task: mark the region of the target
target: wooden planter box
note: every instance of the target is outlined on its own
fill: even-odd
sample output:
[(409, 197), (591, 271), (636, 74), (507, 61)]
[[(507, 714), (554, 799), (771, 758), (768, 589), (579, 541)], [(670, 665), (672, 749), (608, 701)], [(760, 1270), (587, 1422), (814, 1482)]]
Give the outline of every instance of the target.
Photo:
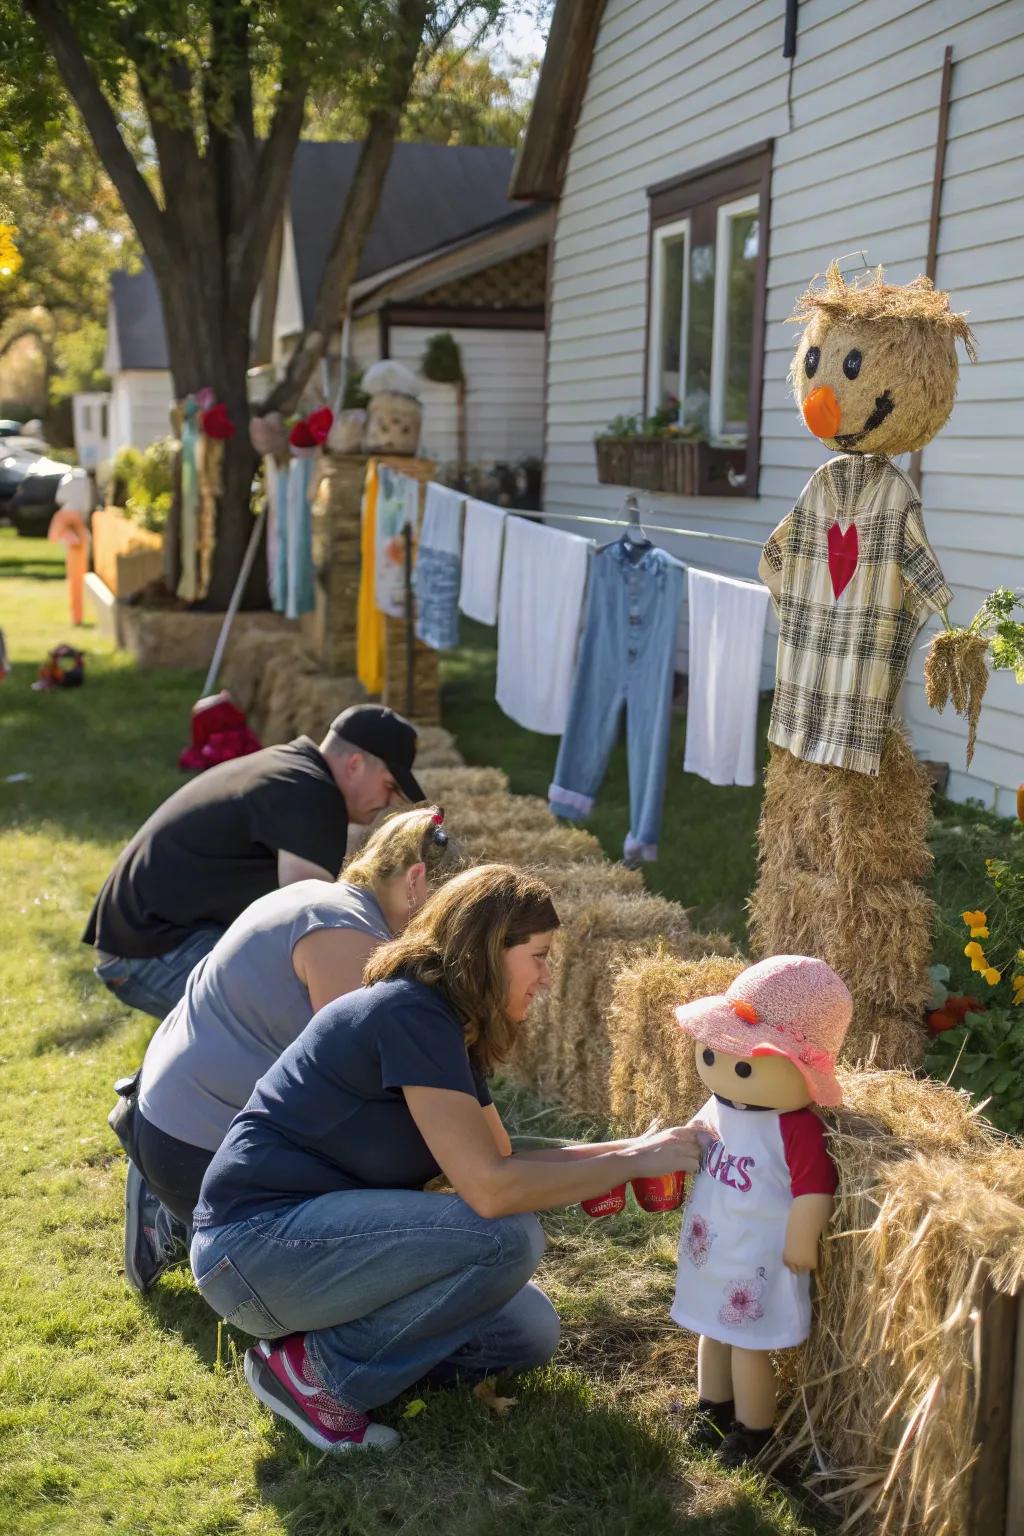
[(684, 438), (600, 437), (595, 440), (599, 483), (682, 496), (737, 496), (747, 494), (745, 484), (732, 484), (729, 478), (730, 469), (736, 477), (746, 474), (746, 448), (721, 447)]
[(116, 598), (125, 598), (142, 589), (151, 581), (160, 579), (163, 573), (163, 534), (147, 531), (114, 507), (95, 510), (91, 519), (92, 553), (93, 568)]

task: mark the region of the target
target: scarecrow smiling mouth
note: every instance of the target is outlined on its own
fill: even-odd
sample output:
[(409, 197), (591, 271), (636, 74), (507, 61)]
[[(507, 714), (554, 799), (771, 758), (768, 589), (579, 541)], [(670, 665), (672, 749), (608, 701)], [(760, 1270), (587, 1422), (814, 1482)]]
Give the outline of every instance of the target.
[(844, 449), (851, 449), (886, 420), (895, 408), (890, 389), (886, 390), (875, 399), (874, 407), (861, 429), (857, 432), (840, 434), (836, 430), (841, 420), (841, 409), (834, 393), (828, 386), (818, 386), (806, 399), (803, 406), (804, 421), (813, 434), (823, 439), (831, 439)]

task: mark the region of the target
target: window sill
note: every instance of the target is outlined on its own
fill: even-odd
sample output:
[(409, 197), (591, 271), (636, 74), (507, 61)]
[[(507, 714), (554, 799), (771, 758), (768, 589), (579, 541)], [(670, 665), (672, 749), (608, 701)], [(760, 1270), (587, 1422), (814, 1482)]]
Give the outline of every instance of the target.
[(747, 447), (721, 446), (680, 438), (649, 438), (636, 437), (597, 437), (595, 443), (599, 483), (679, 496), (755, 496), (756, 490), (747, 488)]

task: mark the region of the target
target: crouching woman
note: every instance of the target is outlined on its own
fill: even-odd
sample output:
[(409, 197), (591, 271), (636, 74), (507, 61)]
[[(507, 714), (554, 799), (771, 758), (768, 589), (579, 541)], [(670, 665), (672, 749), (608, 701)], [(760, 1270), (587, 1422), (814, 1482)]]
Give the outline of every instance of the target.
[[(548, 953), (558, 921), (547, 886), (506, 866), (484, 866), (453, 878), (416, 916), (402, 937), (378, 950), (367, 966), (365, 987), (325, 1006), (258, 1084), (209, 1166), (196, 1212), (191, 1258), (199, 1290), (219, 1316), (261, 1341), (245, 1353), (245, 1376), (256, 1397), (322, 1451), (394, 1445), (397, 1433), (368, 1419), (368, 1413), (425, 1376), (436, 1381), (532, 1367), (550, 1359), (558, 1338), (558, 1315), (532, 1280), (545, 1243), (534, 1212), (596, 1195), (636, 1174), (653, 1175), (697, 1167), (696, 1133), (681, 1128), (620, 1142), (514, 1154), (486, 1084), (486, 1075), (510, 1053), (534, 996), (549, 984)], [(426, 1193), (422, 1186), (443, 1171), (455, 1193)]]

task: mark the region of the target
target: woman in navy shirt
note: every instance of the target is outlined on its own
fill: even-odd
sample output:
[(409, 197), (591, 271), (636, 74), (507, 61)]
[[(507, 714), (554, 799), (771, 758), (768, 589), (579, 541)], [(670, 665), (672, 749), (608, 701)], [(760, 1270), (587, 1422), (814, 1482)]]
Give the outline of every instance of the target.
[[(256, 1397), (324, 1452), (393, 1445), (399, 1436), (367, 1415), (428, 1373), (435, 1380), (526, 1368), (549, 1360), (558, 1339), (558, 1316), (532, 1278), (545, 1244), (535, 1211), (598, 1195), (631, 1177), (696, 1169), (700, 1150), (694, 1132), (681, 1127), (619, 1142), (514, 1154), (486, 1084), (486, 1075), (508, 1056), (535, 995), (550, 984), (548, 957), (558, 918), (546, 885), (509, 867), (494, 865), (468, 871), (442, 887), (395, 942), (381, 947), (367, 965), (364, 987), (325, 1006), (260, 1081), (212, 1160), (196, 1207), (191, 1261), (199, 1289), (218, 1315), (260, 1340), (245, 1356), (245, 1376)], [(443, 1171), (455, 1194), (427, 1193), (422, 1186)]]

